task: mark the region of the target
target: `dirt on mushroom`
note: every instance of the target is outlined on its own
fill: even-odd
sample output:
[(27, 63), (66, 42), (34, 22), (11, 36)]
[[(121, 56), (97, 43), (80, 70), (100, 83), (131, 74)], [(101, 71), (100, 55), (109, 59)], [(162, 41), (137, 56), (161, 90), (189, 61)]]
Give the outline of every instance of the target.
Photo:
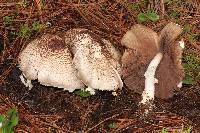
[[(141, 95), (135, 93), (129, 90), (125, 86), (117, 97), (112, 96), (110, 92), (99, 92), (93, 96), (84, 98), (68, 92), (64, 92), (60, 89), (52, 87), (48, 87), (41, 85), (36, 81), (33, 82), (34, 87), (29, 91), (20, 81), (19, 76), (21, 73), (17, 66), (17, 58), (20, 52), (30, 41), (44, 33), (58, 34), (73, 28), (86, 28), (115, 44), (122, 52), (124, 48), (120, 45), (120, 41), (125, 32), (133, 25), (141, 22), (137, 22), (137, 16), (140, 12), (144, 12), (148, 10), (156, 10), (161, 17), (159, 21), (153, 22), (151, 21), (142, 23), (148, 27), (156, 31), (160, 31), (168, 22), (175, 22), (184, 27), (184, 32), (182, 36), (187, 44), (183, 54), (192, 53), (199, 56), (200, 28), (200, 17), (200, 4), (198, 0), (185, 0), (169, 1), (165, 3), (165, 10), (162, 9), (161, 3), (140, 1), (122, 1), (124, 0), (114, 1), (110, 0), (96, 1), (91, 0), (85, 1), (55, 1), (51, 0), (37, 1), (24, 1), (20, 2), (16, 1), (10, 2), (3, 0), (0, 3), (0, 11), (1, 9), (0, 20), (0, 58), (1, 62), (0, 67), (0, 114), (5, 114), (8, 109), (13, 107), (17, 107), (19, 115), (19, 124), (14, 128), (15, 132), (22, 132), (26, 133), (37, 132), (74, 132), (78, 131), (91, 132), (156, 132), (164, 127), (171, 131), (182, 129), (182, 124), (186, 128), (192, 126), (193, 132), (200, 132), (200, 85), (199, 78), (196, 74), (199, 70), (190, 71), (190, 73), (194, 73), (196, 84), (185, 85), (180, 89), (176, 91), (173, 97), (167, 100), (163, 100), (158, 98), (155, 99), (155, 111), (146, 120), (140, 117), (141, 113), (138, 109), (138, 104), (141, 99)], [(42, 28), (38, 31), (33, 28), (33, 22), (38, 21), (42, 24)], [(26, 24), (28, 26), (21, 26)]]

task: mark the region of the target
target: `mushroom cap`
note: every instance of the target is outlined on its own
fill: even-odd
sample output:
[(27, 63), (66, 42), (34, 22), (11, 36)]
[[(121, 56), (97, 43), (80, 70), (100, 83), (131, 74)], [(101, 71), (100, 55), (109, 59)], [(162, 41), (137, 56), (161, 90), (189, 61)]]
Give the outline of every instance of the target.
[(184, 74), (184, 70), (182, 65), (182, 61), (181, 61), (183, 49), (181, 47), (179, 42), (174, 40), (178, 39), (177, 38), (182, 32), (182, 28), (176, 24), (172, 23), (170, 23), (166, 25), (161, 32), (159, 37), (160, 39), (160, 44), (161, 48), (160, 48), (163, 52), (163, 58), (158, 67), (156, 73), (156, 78), (159, 79), (158, 84), (156, 84), (156, 90), (155, 92), (157, 97), (165, 98), (165, 99), (173, 96), (173, 94), (174, 90), (178, 88), (178, 84), (183, 80)]
[(67, 89), (67, 90), (72, 91), (75, 89), (79, 89), (84, 87), (84, 85), (77, 77), (77, 72), (74, 65), (72, 61), (72, 56), (70, 51), (68, 47), (64, 42), (59, 36), (55, 35), (45, 34), (47, 35), (44, 35), (40, 38), (36, 39), (29, 43), (25, 49), (21, 52), (19, 58), (19, 62), (20, 68), (22, 72), (28, 80), (33, 80), (38, 79), (38, 80), (42, 85), (51, 86)]
[(144, 57), (148, 59), (152, 59), (159, 50), (158, 36), (156, 32), (155, 32), (151, 29), (142, 25), (137, 24), (133, 26), (132, 27), (128, 32), (127, 30), (126, 34), (123, 37), (121, 41), (121, 44), (127, 48), (134, 50), (138, 55), (140, 54)]
[[(159, 50), (163, 53), (163, 57), (156, 71), (156, 76), (154, 77), (158, 79), (158, 84), (156, 84), (155, 95), (157, 97), (165, 99), (173, 96), (173, 92), (177, 87), (178, 83), (182, 81), (184, 74), (181, 63), (182, 49), (179, 44), (175, 40), (180, 34), (183, 31), (180, 27), (173, 23), (169, 23), (161, 32), (159, 36), (154, 32), (143, 26), (139, 26), (137, 25), (128, 32), (129, 36), (127, 36), (127, 32), (122, 40), (123, 45), (127, 47), (122, 57), (122, 75), (125, 83), (128, 88), (136, 92), (141, 94), (145, 87), (145, 79), (144, 74), (150, 62)], [(123, 40), (126, 39), (131, 41)]]
[(182, 32), (182, 28), (177, 24), (171, 22), (167, 24), (161, 31), (159, 37), (159, 43), (161, 50), (165, 50), (162, 48), (165, 48), (165, 44), (166, 45), (173, 43), (174, 43), (174, 42)]
[(122, 45), (126, 47), (125, 51), (122, 57), (122, 74), (124, 81), (124, 82), (128, 88), (136, 92), (141, 94), (143, 91), (145, 87), (145, 79), (144, 74), (146, 70), (148, 65), (155, 55), (158, 53), (159, 49), (158, 38), (159, 38), (156, 32), (155, 32), (149, 28), (138, 24), (136, 24), (128, 31), (126, 33), (123, 37), (121, 41)]
[[(121, 73), (121, 67), (119, 63), (120, 55), (118, 51), (114, 49), (111, 43), (107, 41), (100, 38), (100, 37), (86, 29), (74, 29), (66, 32), (65, 38), (66, 38), (65, 42), (71, 46), (72, 52), (74, 55), (74, 59), (73, 61), (78, 71), (78, 75), (80, 79), (84, 82), (85, 85), (94, 89), (104, 90), (108, 90), (113, 91), (119, 89), (117, 88), (122, 88), (123, 84), (120, 77)], [(69, 37), (73, 35), (73, 38)]]

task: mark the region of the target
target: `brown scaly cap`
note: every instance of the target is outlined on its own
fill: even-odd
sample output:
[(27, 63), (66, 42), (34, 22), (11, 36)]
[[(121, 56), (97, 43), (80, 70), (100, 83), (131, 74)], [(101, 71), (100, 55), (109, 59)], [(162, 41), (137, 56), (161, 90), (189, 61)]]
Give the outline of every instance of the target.
[(174, 43), (177, 38), (182, 32), (182, 28), (177, 24), (171, 22), (167, 24), (161, 31), (159, 37), (159, 44), (162, 51), (163, 47), (165, 50), (165, 46), (163, 45), (168, 45), (172, 43)]
[(156, 72), (156, 78), (158, 78), (158, 84), (156, 84), (156, 96), (164, 99), (167, 98), (172, 97), (173, 95), (173, 91), (178, 88), (177, 86), (182, 80), (184, 76), (184, 73), (182, 65), (181, 66), (182, 49), (180, 46), (179, 42), (175, 42), (175, 41), (182, 31), (181, 27), (173, 23), (169, 23), (168, 25), (164, 27), (165, 28), (161, 31), (160, 38), (160, 45), (162, 46), (161, 49), (163, 52), (163, 58)]
[(151, 58), (155, 56), (155, 53), (157, 53), (159, 48), (158, 40), (158, 36), (156, 32), (155, 32), (149, 28), (138, 24), (136, 24), (128, 31), (127, 32), (123, 37), (121, 41), (121, 44), (126, 47), (135, 50), (138, 54), (142, 54), (144, 57)]
[(124, 53), (122, 57), (122, 73), (124, 81), (124, 82), (128, 88), (136, 92), (137, 93), (141, 93), (143, 92), (145, 83), (144, 84), (145, 79), (144, 74), (148, 65), (153, 58), (159, 50), (158, 37), (157, 33), (150, 29), (144, 26), (140, 25), (137, 24), (132, 27), (131, 30), (127, 31), (127, 32), (122, 39), (121, 44), (127, 48)]

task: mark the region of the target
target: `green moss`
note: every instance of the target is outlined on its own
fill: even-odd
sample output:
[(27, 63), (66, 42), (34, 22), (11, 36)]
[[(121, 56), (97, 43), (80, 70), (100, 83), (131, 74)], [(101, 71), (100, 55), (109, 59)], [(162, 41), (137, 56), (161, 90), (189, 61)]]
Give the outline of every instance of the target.
[(42, 25), (39, 21), (34, 21), (32, 24), (32, 30), (39, 32), (42, 28), (43, 27), (43, 23)]
[(188, 84), (195, 84), (197, 80), (198, 81), (200, 78), (200, 58), (197, 56), (191, 53), (186, 53), (183, 57), (182, 62), (183, 60), (183, 65), (186, 75), (183, 81), (183, 83)]
[(20, 30), (18, 34), (20, 37), (25, 38), (29, 38), (31, 34), (31, 30), (28, 26), (27, 24), (23, 24), (25, 25), (21, 25)]
[(91, 96), (90, 92), (85, 90), (86, 89), (83, 89), (75, 91), (75, 94), (85, 98), (86, 97), (87, 97)]
[(4, 16), (3, 19), (4, 24), (7, 25), (8, 25), (12, 24), (13, 18), (13, 16)]
[[(173, 133), (191, 133), (192, 129), (192, 126), (190, 126), (186, 129), (185, 130), (184, 126), (182, 126), (182, 129), (178, 130), (174, 130)], [(170, 132), (165, 128), (164, 128), (158, 133), (172, 133)]]
[(117, 128), (118, 127), (117, 123), (113, 122), (111, 123), (107, 126), (111, 129)]

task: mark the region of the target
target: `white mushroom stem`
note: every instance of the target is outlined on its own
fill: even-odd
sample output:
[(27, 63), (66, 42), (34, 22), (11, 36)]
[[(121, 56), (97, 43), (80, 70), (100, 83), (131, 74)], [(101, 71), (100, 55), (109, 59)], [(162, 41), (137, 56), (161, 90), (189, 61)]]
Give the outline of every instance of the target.
[(113, 96), (117, 96), (117, 92), (113, 91), (112, 94)]
[(178, 88), (182, 88), (182, 81), (178, 83), (180, 84), (177, 85)]
[(4, 123), (0, 122), (0, 128), (2, 128), (3, 124)]
[(182, 49), (186, 48), (185, 47), (185, 44), (183, 38), (180, 42), (179, 40), (179, 44)]
[(91, 95), (95, 95), (95, 89), (92, 88), (88, 86), (85, 90), (85, 91), (89, 91)]
[(144, 75), (145, 77), (145, 88), (143, 92), (142, 97), (143, 98), (141, 102), (139, 103), (145, 104), (150, 101), (153, 100), (154, 100), (155, 85), (153, 84), (158, 83), (158, 80), (154, 78), (156, 70), (163, 56), (163, 54), (159, 52), (159, 53), (156, 54), (156, 55), (150, 63)]
[[(185, 47), (185, 44), (183, 38), (180, 42), (179, 40), (179, 44), (182, 49), (186, 48)], [(180, 84), (177, 85), (178, 88), (182, 88), (182, 81), (178, 83)], [(180, 59), (179, 59), (181, 63), (182, 61), (181, 57)]]
[(24, 75), (22, 73), (20, 76), (21, 81), (25, 86), (29, 88), (29, 90), (31, 90), (33, 86), (31, 83), (31, 80), (26, 79), (26, 81)]

